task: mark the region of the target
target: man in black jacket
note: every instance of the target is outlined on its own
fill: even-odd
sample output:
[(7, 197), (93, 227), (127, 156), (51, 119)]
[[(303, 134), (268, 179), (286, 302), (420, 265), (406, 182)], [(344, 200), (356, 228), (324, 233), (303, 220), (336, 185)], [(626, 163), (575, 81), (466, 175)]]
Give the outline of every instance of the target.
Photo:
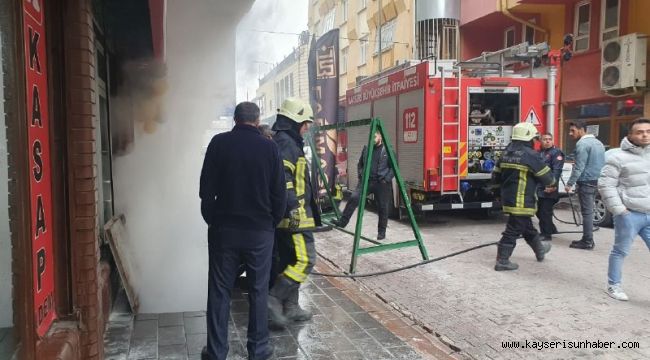
[(493, 181), (501, 186), (501, 201), (503, 205), (503, 212), (510, 214), (509, 220), (498, 244), (497, 261), (495, 267), (495, 271), (516, 270), (519, 266), (509, 260), (516, 244), (517, 239), (521, 234), (533, 250), (538, 261), (543, 261), (545, 255), (550, 249), (550, 243), (542, 240), (532, 223), (531, 217), (535, 215), (537, 198), (536, 193), (538, 183), (547, 188), (553, 187), (555, 182), (550, 169), (533, 149), (533, 139), (537, 137), (537, 130), (532, 123), (519, 123), (513, 127), (512, 141), (506, 148), (493, 171)]
[(539, 224), (542, 240), (547, 241), (552, 240), (552, 234), (557, 233), (557, 229), (553, 221), (553, 208), (559, 199), (558, 186), (564, 164), (564, 153), (558, 148), (553, 145), (553, 134), (546, 133), (541, 136), (541, 149), (540, 154), (545, 164), (551, 169), (552, 175), (557, 185), (550, 188), (546, 188), (540, 184), (537, 190), (538, 201), (537, 206), (538, 207), (536, 215), (539, 220)]
[(267, 304), (269, 279), (274, 241), (274, 229), (284, 215), (286, 203), (286, 192), (282, 161), (277, 145), (271, 140), (264, 137), (257, 128), (260, 112), (254, 103), (244, 102), (237, 105), (234, 114), (235, 125), (232, 131), (214, 136), (209, 145), (204, 160), (200, 182), (201, 213), (208, 227), (209, 262), (207, 320), (207, 358), (211, 360), (225, 360), (228, 352), (228, 322), (230, 310), (230, 294), (241, 263), (245, 264), (249, 287), (249, 317), (247, 346), (249, 359), (269, 359), (273, 352), (269, 340)]
[[(377, 130), (374, 135), (375, 144), (373, 150), (368, 189), (368, 194), (373, 193), (377, 202), (379, 219), (378, 224), (378, 233), (377, 240), (381, 240), (385, 239), (390, 201), (392, 194), (392, 180), (394, 175), (389, 165), (388, 155), (382, 139), (381, 133)], [(335, 226), (345, 227), (348, 223), (359, 203), (362, 183), (361, 182), (367, 156), (367, 147), (364, 147), (360, 158), (357, 165), (358, 175), (358, 182), (356, 190), (353, 192), (345, 207), (340, 220), (336, 220), (332, 222)]]

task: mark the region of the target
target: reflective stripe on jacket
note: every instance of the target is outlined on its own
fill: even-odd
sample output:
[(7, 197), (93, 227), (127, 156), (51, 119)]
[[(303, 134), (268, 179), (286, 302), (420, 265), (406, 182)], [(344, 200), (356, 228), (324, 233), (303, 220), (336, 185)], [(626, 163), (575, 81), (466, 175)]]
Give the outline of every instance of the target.
[(286, 229), (289, 228), (289, 212), (297, 208), (300, 218), (300, 222), (297, 229), (310, 229), (315, 227), (314, 212), (312, 208), (313, 196), (308, 166), (303, 150), (296, 141), (288, 134), (284, 131), (277, 131), (274, 137), (274, 141), (278, 144), (280, 155), (283, 161), (287, 191), (287, 208), (284, 217), (277, 227)]
[(549, 167), (545, 165), (539, 156), (532, 148), (530, 143), (521, 141), (512, 141), (510, 145), (506, 148), (493, 171), (493, 178), (494, 182), (501, 185), (501, 200), (503, 207), (503, 211), (512, 215), (525, 216), (532, 216), (536, 213), (537, 197), (536, 191), (538, 182), (544, 187), (556, 184)]

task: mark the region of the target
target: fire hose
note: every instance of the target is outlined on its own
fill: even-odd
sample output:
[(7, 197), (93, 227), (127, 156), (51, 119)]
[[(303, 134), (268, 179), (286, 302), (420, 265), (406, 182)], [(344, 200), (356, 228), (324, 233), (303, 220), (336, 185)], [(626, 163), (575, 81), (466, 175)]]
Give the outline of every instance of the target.
[[(352, 274), (345, 272), (340, 274), (313, 272), (311, 273), (312, 275), (337, 278), (359, 278), (377, 276), (399, 272), (439, 261), (490, 246), (497, 245), (499, 242), (490, 242), (465, 249), (442, 256), (397, 268), (374, 272), (356, 274)], [(572, 212), (575, 226), (582, 226), (578, 221), (578, 217), (576, 208), (573, 204), (573, 197), (577, 194), (573, 193), (567, 193)], [(567, 234), (582, 233), (582, 231), (561, 231), (556, 234)], [(572, 223), (560, 220), (554, 213), (554, 218), (563, 223), (572, 224)], [(600, 227), (594, 226), (594, 231), (598, 231)], [(317, 252), (320, 257), (325, 257), (321, 253)], [(561, 179), (563, 183), (563, 185), (565, 180)]]

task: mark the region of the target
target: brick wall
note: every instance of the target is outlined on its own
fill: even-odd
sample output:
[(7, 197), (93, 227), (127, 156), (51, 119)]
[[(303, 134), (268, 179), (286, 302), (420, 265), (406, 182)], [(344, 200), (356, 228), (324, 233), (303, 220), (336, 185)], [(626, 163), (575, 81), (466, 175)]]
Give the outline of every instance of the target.
[(103, 335), (105, 320), (101, 310), (101, 292), (99, 291), (98, 276), (99, 253), (97, 219), (97, 203), (98, 199), (96, 183), (97, 169), (94, 154), (96, 150), (95, 129), (97, 125), (95, 82), (95, 66), (93, 20), (90, 0), (68, 0), (66, 6), (65, 15), (64, 42), (66, 77), (66, 94), (68, 145), (68, 169), (70, 238), (72, 252), (73, 302), (80, 311), (81, 327), (81, 359), (103, 359)]

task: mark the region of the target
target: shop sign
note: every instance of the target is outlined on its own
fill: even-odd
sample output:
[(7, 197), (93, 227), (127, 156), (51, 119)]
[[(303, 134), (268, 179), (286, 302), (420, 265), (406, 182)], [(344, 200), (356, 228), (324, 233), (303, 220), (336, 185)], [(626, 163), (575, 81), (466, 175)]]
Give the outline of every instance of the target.
[(30, 191), (32, 256), (34, 307), (34, 317), (37, 334), (42, 337), (46, 334), (55, 318), (54, 299), (54, 278), (51, 177), (48, 99), (48, 89), (46, 47), (46, 38), (42, 0), (23, 0), (23, 22), (26, 78), (27, 120), (30, 158)]
[(418, 139), (418, 108), (416, 107), (414, 108), (409, 108), (404, 110), (403, 115), (403, 143), (417, 143)]

